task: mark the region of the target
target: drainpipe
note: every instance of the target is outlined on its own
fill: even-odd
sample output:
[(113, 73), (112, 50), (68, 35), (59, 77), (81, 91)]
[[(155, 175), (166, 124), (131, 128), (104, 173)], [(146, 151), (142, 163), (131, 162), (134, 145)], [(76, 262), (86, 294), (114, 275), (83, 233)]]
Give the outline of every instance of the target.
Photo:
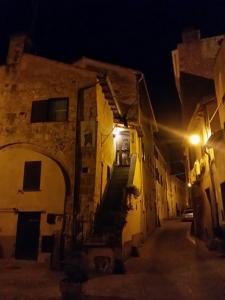
[(75, 142), (76, 140), (75, 151), (75, 168), (74, 177), (73, 206), (73, 212), (72, 233), (72, 241), (75, 245), (77, 242), (77, 237), (78, 231), (77, 233), (78, 222), (76, 216), (80, 211), (80, 178), (81, 164), (82, 164), (81, 160), (80, 129), (80, 123), (82, 119), (82, 117), (81, 112), (82, 114), (81, 106), (83, 102), (84, 98), (84, 91), (94, 87), (99, 83), (98, 79), (96, 82), (87, 86), (78, 89), (77, 107), (76, 122), (76, 137)]

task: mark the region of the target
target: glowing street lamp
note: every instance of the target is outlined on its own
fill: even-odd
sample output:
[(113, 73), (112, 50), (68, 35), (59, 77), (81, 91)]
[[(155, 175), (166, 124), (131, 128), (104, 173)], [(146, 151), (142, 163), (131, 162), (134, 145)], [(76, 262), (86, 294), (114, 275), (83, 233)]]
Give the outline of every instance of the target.
[(198, 134), (194, 134), (190, 136), (189, 139), (190, 144), (195, 145), (199, 145), (200, 143), (200, 136)]

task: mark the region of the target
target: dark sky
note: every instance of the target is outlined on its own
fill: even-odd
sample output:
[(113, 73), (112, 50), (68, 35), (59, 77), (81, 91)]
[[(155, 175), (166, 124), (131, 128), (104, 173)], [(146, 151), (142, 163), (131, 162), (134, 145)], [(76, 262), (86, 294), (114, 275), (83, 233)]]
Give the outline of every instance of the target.
[(86, 56), (100, 60), (135, 68), (144, 72), (147, 80), (154, 109), (158, 121), (174, 126), (178, 125), (180, 121), (179, 112), (179, 102), (175, 91), (171, 61), (171, 51), (181, 39), (182, 29), (189, 27), (201, 28), (202, 37), (225, 33), (225, 0), (201, 1), (195, 0), (154, 0), (103, 0), (0, 0), (0, 43), (1, 47), (0, 54), (4, 53), (9, 34), (20, 31), (26, 31), (31, 32), (37, 54), (68, 62), (75, 60), (82, 56)]

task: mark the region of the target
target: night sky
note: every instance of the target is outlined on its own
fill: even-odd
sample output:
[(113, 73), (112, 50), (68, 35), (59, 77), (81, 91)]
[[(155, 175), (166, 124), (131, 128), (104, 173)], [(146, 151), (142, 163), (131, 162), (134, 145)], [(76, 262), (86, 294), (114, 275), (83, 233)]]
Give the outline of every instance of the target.
[(180, 122), (180, 109), (173, 78), (171, 58), (171, 52), (181, 40), (181, 31), (189, 27), (200, 28), (203, 37), (225, 33), (225, 1), (171, 0), (164, 1), (140, 0), (59, 0), (0, 0), (0, 50), (0, 55), (4, 56), (9, 35), (14, 32), (27, 31), (32, 37), (35, 53), (54, 59), (67, 62), (71, 62), (84, 56), (125, 66), (143, 71), (146, 77), (157, 121), (172, 126), (178, 126)]

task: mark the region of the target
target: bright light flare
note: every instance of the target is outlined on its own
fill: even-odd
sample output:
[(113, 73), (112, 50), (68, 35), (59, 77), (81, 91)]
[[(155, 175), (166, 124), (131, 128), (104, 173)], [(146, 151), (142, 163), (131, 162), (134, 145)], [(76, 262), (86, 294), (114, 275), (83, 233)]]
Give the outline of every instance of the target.
[(189, 181), (187, 185), (190, 189), (192, 185)]
[(200, 144), (200, 136), (196, 134), (194, 134), (190, 136), (189, 141), (192, 145), (196, 145)]
[(116, 139), (118, 139), (121, 131), (122, 131), (122, 129), (118, 127), (115, 127), (113, 130), (113, 137)]

